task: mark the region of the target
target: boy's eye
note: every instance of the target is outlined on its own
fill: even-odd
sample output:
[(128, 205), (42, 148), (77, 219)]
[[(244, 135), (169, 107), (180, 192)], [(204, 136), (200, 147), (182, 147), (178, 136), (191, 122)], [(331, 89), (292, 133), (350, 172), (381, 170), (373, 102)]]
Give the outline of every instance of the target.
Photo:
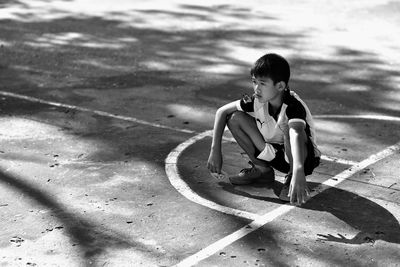
[(264, 82), (259, 83), (264, 86), (267, 84)]

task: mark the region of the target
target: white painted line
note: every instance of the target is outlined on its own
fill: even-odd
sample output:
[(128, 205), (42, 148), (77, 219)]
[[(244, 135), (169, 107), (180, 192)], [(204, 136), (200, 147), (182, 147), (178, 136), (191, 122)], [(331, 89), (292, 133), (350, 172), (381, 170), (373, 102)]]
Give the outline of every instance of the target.
[(347, 179), (356, 173), (377, 162), (400, 151), (400, 141), (394, 145), (390, 146), (383, 150), (354, 165), (335, 176), (318, 186), (314, 189), (315, 191), (311, 195), (315, 194), (315, 195), (329, 187), (333, 187), (337, 185), (343, 181)]
[(281, 207), (270, 212), (264, 215), (236, 231), (231, 234), (226, 236), (207, 247), (203, 249), (197, 253), (185, 259), (176, 265), (176, 267), (184, 267), (193, 266), (203, 260), (213, 255), (218, 251), (233, 243), (238, 240), (247, 235), (257, 230), (261, 227), (277, 218), (282, 215), (293, 209), (293, 206), (287, 205), (282, 205)]
[(131, 117), (114, 114), (107, 112), (76, 106), (52, 101), (49, 101), (33, 97), (22, 95), (4, 91), (0, 91), (0, 95), (11, 97), (28, 101), (38, 103), (45, 104), (58, 107), (66, 108), (79, 111), (93, 113), (97, 115), (128, 121), (136, 123), (164, 129), (172, 130), (185, 133), (194, 134), (197, 132), (188, 129), (184, 129), (173, 127), (167, 126), (138, 119)]
[[(149, 122), (126, 116), (114, 114), (107, 112), (85, 108), (73, 105), (66, 104), (13, 93), (4, 91), (0, 91), (0, 95), (48, 105), (92, 113), (103, 116), (160, 128), (172, 130), (185, 133), (198, 134), (180, 145), (167, 156), (165, 166), (168, 177), (172, 177), (171, 184), (182, 194), (189, 199), (197, 203), (221, 212), (252, 220), (249, 224), (186, 259), (176, 266), (192, 266), (202, 260), (212, 255), (217, 251), (245, 236), (293, 209), (296, 206), (284, 205), (262, 216), (255, 214), (223, 206), (208, 200), (201, 197), (191, 190), (189, 186), (179, 177), (177, 166), (179, 156), (186, 148), (204, 137), (212, 135), (212, 131), (207, 131), (199, 134), (192, 130), (177, 128)], [(324, 160), (337, 162), (354, 166), (333, 177), (316, 188), (311, 195), (314, 196), (322, 192), (331, 186), (334, 186), (345, 180), (355, 173), (376, 162), (394, 153), (399, 150), (399, 143), (398, 143), (373, 156), (359, 163), (347, 160), (326, 156), (322, 156)], [(313, 117), (317, 119), (365, 119), (395, 121), (400, 121), (399, 117), (376, 115), (314, 115)], [(228, 141), (236, 141), (229, 138), (223, 138)]]
[[(182, 143), (172, 150), (166, 158), (165, 163), (165, 168), (167, 176), (170, 182), (178, 192), (191, 201), (217, 211), (227, 214), (236, 216), (247, 219), (254, 220), (258, 219), (260, 215), (237, 209), (232, 208), (218, 204), (202, 197), (192, 190), (189, 186), (180, 176), (178, 168), (178, 161), (180, 156), (184, 150), (198, 141), (204, 138), (212, 135), (212, 129), (199, 134), (190, 138), (186, 141)], [(332, 161), (339, 162), (343, 164), (352, 165), (356, 164), (356, 163), (341, 159), (337, 158), (329, 157), (322, 157), (325, 159)], [(226, 138), (229, 141), (235, 141), (234, 139)]]
[[(297, 206), (283, 205), (278, 208), (265, 214), (258, 219), (250, 223), (238, 230), (203, 249), (193, 255), (186, 258), (175, 266), (178, 267), (188, 267), (196, 265), (201, 261), (213, 255), (218, 251), (224, 248), (252, 232), (262, 227), (266, 224), (296, 208)], [(375, 154), (355, 165), (336, 175), (319, 186), (312, 192), (311, 197), (313, 197), (324, 191), (330, 187), (333, 187), (344, 181), (348, 178), (372, 164), (396, 153), (400, 150), (400, 141), (394, 145), (387, 148), (376, 154)]]
[(366, 115), (361, 114), (357, 115), (352, 115), (334, 114), (330, 114), (328, 115), (313, 115), (313, 118), (318, 119), (359, 119), (376, 120), (389, 121), (396, 122), (400, 122), (400, 117), (391, 116), (383, 115), (372, 115), (374, 114)]
[(223, 213), (232, 215), (247, 219), (254, 220), (258, 219), (260, 217), (259, 215), (244, 211), (224, 206), (211, 201), (200, 196), (191, 189), (180, 177), (177, 164), (178, 164), (179, 157), (182, 152), (191, 145), (207, 136), (211, 136), (213, 131), (206, 131), (189, 139), (178, 146), (170, 152), (165, 161), (165, 168), (167, 176), (170, 182), (175, 188), (176, 190), (188, 199), (194, 202), (209, 208), (215, 210), (219, 211)]
[[(192, 134), (199, 134), (192, 130), (173, 127), (168, 126), (150, 122), (130, 117), (92, 109), (77, 106), (58, 102), (50, 101), (29, 96), (8, 92), (4, 91), (0, 91), (0, 95), (11, 97), (28, 101), (38, 103), (59, 107), (86, 112), (93, 113), (97, 115), (123, 120), (154, 127), (177, 131), (180, 132)], [(312, 117), (319, 118), (344, 118), (348, 119), (361, 118), (373, 119), (392, 120), (393, 118), (388, 116), (366, 115), (315, 115)], [(332, 161), (348, 165), (353, 165), (354, 162), (343, 159), (332, 157), (322, 155), (322, 159), (328, 161)], [(234, 138), (223, 137), (225, 141), (229, 141), (236, 142)]]
[(347, 165), (354, 165), (358, 163), (359, 162), (343, 159), (331, 156), (323, 155), (321, 155), (321, 159), (327, 161), (329, 161), (342, 164)]

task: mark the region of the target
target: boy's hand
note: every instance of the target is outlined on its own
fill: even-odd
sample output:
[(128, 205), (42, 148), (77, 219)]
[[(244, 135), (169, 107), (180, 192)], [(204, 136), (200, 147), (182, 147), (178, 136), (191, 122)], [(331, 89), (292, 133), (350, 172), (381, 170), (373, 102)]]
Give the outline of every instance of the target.
[(301, 174), (294, 175), (290, 185), (289, 190), (290, 203), (293, 204), (300, 205), (306, 202), (309, 198), (310, 192), (307, 186), (305, 175), (300, 173)]
[(216, 173), (220, 174), (221, 172), (222, 165), (223, 161), (222, 157), (222, 153), (220, 152), (211, 151), (208, 159), (207, 166), (211, 173)]

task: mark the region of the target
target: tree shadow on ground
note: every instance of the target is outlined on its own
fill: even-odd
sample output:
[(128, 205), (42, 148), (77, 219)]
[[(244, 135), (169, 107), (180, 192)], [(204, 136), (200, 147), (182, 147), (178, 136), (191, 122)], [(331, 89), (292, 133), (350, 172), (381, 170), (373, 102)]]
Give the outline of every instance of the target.
[[(357, 235), (349, 239), (339, 233), (337, 237), (329, 233), (318, 235), (323, 239), (327, 241), (351, 244), (373, 243), (377, 240), (381, 240), (392, 243), (400, 244), (400, 226), (398, 221), (391, 213), (381, 206), (363, 197), (345, 190), (331, 187), (314, 197), (300, 208), (307, 209), (330, 213), (350, 226), (359, 231)], [(266, 187), (272, 189), (277, 197), (276, 198), (255, 196), (250, 193), (240, 190), (240, 186), (236, 186), (226, 183), (222, 183), (224, 190), (233, 194), (263, 201), (277, 203), (285, 203), (277, 198), (283, 185), (279, 182), (274, 182)], [(308, 183), (311, 190), (318, 186), (318, 183)], [(259, 187), (267, 186), (259, 184)]]
[[(90, 104), (114, 113), (120, 113), (122, 106), (128, 114), (153, 121), (169, 113), (166, 104), (172, 102), (186, 105), (216, 108), (222, 103), (237, 99), (248, 88), (247, 81), (250, 62), (238, 58), (231, 53), (233, 48), (242, 47), (268, 51), (271, 45), (289, 50), (299, 51), (295, 44), (307, 36), (307, 32), (291, 33), (271, 31), (267, 27), (255, 29), (212, 27), (196, 30), (163, 30), (159, 28), (137, 24), (160, 20), (168, 24), (166, 17), (180, 20), (182, 24), (193, 19), (212, 22), (220, 15), (233, 19), (250, 20), (254, 17), (250, 10), (236, 8), (232, 4), (219, 9), (184, 5), (185, 12), (174, 13), (158, 9), (138, 11), (133, 14), (129, 11), (104, 15), (103, 17), (69, 13), (65, 13), (63, 18), (23, 22), (26, 18), (2, 20), (0, 28), (4, 37), (9, 43), (0, 49), (2, 64), (0, 69), (1, 89), (76, 105)], [(399, 111), (382, 105), (396, 88), (390, 82), (389, 77), (400, 77), (400, 72), (386, 70), (380, 67), (386, 64), (375, 55), (359, 51), (337, 49), (336, 56), (325, 60), (310, 59), (298, 53), (289, 60), (295, 71), (292, 83), (294, 89), (311, 102), (310, 108), (318, 113), (333, 113), (345, 111), (349, 113), (377, 112), (399, 116)], [(129, 139), (133, 142), (131, 157), (155, 163), (162, 169), (164, 164), (162, 160), (179, 139), (168, 132), (168, 137), (162, 140), (164, 146), (147, 145), (148, 136), (137, 130), (137, 139)], [(104, 135), (96, 139), (114, 148), (121, 144), (121, 140)], [(364, 227), (345, 213), (332, 208), (331, 212), (354, 224), (356, 229)], [(107, 105), (95, 100), (109, 98), (102, 94), (108, 89), (118, 101)], [(48, 201), (52, 206), (63, 210), (39, 191), (33, 198), (43, 204)], [(228, 71), (207, 71), (212, 67), (223, 64), (238, 67)], [(107, 157), (100, 153), (92, 156), (94, 160), (122, 160), (121, 156)], [(114, 17), (134, 17), (135, 13), (141, 16), (130, 21), (119, 20)], [(263, 15), (265, 24), (272, 20), (276, 23), (279, 18)], [(15, 186), (29, 190), (29, 186), (14, 182)], [(310, 209), (325, 210), (329, 208), (316, 205)], [(398, 100), (391, 99), (392, 107), (398, 106)], [(382, 208), (372, 206), (372, 210), (381, 212)], [(393, 218), (384, 213), (389, 222), (394, 222)], [(140, 153), (145, 150), (154, 149), (153, 153)], [(337, 86), (338, 81), (344, 81), (344, 86)], [(12, 5), (14, 1), (7, 1), (7, 5)], [(200, 16), (195, 12), (206, 12)], [(366, 200), (359, 203), (369, 205)], [(80, 227), (72, 223), (71, 228)], [(12, 177), (2, 179), (13, 181)], [(93, 93), (82, 94), (87, 90)], [(170, 91), (164, 91), (166, 85)], [(382, 141), (376, 136), (376, 141)]]
[[(1, 89), (20, 92), (74, 104), (101, 103), (102, 90), (113, 92), (116, 99), (124, 106), (131, 104), (144, 110), (136, 115), (155, 120), (167, 112), (166, 100), (184, 105), (206, 107), (215, 109), (223, 103), (240, 98), (243, 93), (251, 90), (248, 80), (250, 62), (236, 56), (232, 51), (237, 48), (249, 48), (267, 52), (271, 46), (296, 51), (300, 48), (296, 45), (309, 36), (307, 32), (280, 32), (272, 28), (206, 27), (195, 31), (162, 29), (146, 24), (153, 20), (163, 20), (168, 27), (169, 21), (211, 22), (226, 17), (237, 20), (262, 19), (266, 24), (280, 20), (265, 13), (252, 14), (252, 10), (225, 4), (223, 8), (182, 5), (177, 12), (154, 8), (150, 9), (106, 13), (101, 17), (66, 12), (61, 18), (27, 21), (15, 19), (2, 21), (2, 33), (13, 43), (0, 49), (2, 57), (2, 67), (0, 71)], [(399, 111), (394, 108), (399, 103), (392, 95), (397, 89), (392, 79), (400, 77), (400, 71), (385, 69), (386, 64), (373, 53), (338, 47), (332, 59), (312, 59), (299, 53), (289, 59), (293, 72), (291, 85), (308, 103), (314, 113), (368, 113), (373, 112), (399, 116)], [(234, 66), (232, 70), (207, 71), (221, 65)], [(126, 21), (126, 17), (136, 16), (144, 20), (144, 26), (133, 19)], [(114, 112), (119, 112), (117, 104), (102, 107)], [(152, 103), (152, 112), (145, 107)], [(84, 96), (84, 90), (94, 90)]]
[(33, 185), (16, 177), (11, 176), (5, 172), (0, 171), (0, 181), (2, 184), (27, 195), (39, 205), (48, 208), (53, 216), (61, 223), (71, 241), (77, 245), (81, 254), (85, 261), (87, 266), (97, 266), (97, 257), (103, 256), (108, 250), (117, 248), (124, 249), (133, 249), (137, 252), (145, 255), (149, 257), (160, 255), (159, 252), (139, 242), (127, 237), (126, 233), (121, 233), (97, 224), (70, 211), (70, 207), (66, 207), (55, 199), (51, 197), (45, 192), (37, 188)]

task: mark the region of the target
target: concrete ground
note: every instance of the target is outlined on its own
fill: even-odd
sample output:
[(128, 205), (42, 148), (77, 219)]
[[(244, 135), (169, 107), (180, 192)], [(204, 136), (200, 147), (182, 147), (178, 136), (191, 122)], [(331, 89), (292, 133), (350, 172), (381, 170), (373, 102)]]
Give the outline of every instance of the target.
[[(27, 0), (0, 2), (0, 230), (0, 266), (376, 266), (400, 266), (400, 151), (400, 53), (398, 46), (400, 35), (399, 2), (382, 0), (334, 2), (328, 1), (206, 1), (98, 1), (78, 0), (62, 1)], [(301, 95), (315, 116), (319, 145), (324, 156), (321, 164), (308, 179), (314, 197), (300, 208), (280, 202), (277, 196), (282, 185), (283, 174), (277, 173), (275, 183), (233, 187), (226, 179), (216, 180), (205, 169), (214, 114), (218, 107), (251, 91), (248, 74), (250, 64), (265, 52), (276, 52), (286, 56), (292, 67), (291, 88)], [(223, 143), (225, 171), (232, 175), (247, 165), (246, 157), (227, 132)]]

